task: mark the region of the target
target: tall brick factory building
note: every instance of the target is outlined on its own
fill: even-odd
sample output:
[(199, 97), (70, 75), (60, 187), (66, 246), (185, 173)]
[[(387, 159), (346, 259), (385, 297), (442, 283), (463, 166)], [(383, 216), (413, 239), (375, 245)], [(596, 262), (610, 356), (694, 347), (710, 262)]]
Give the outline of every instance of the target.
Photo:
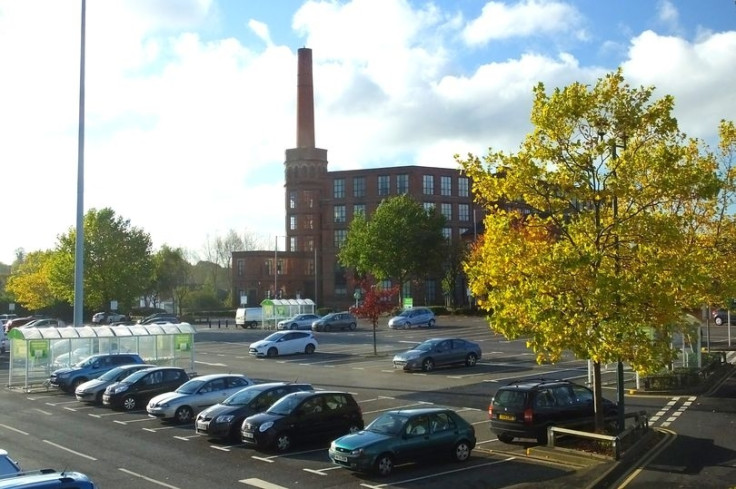
[[(315, 147), (314, 105), (311, 49), (301, 47), (298, 51), (297, 113), (297, 147), (285, 151), (285, 234), (277, 238), (272, 250), (234, 252), (232, 258), (232, 284), (237, 302), (255, 306), (268, 298), (294, 298), (311, 299), (320, 307), (345, 309), (354, 302), (352, 274), (338, 263), (337, 252), (346, 238), (350, 222), (357, 213), (364, 213), (370, 220), (370, 215), (384, 199), (407, 193), (427, 208), (433, 205), (446, 217), (446, 226), (442, 231), (447, 239), (456, 240), (474, 236), (475, 225), (482, 217), (485, 210), (473, 203), (470, 179), (460, 174), (458, 169), (412, 166), (376, 168), (364, 170), (328, 171), (327, 150)], [(416, 305), (444, 304), (441, 277), (426, 277), (403, 287)]]

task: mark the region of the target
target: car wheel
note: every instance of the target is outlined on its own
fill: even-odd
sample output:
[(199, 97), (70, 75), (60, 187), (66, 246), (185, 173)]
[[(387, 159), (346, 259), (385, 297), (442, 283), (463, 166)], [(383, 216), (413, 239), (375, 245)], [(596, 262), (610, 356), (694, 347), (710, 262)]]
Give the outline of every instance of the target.
[(434, 327), (435, 323), (435, 321), (436, 320), (432, 319), (428, 321), (428, 327), (430, 328)]
[(315, 345), (311, 343), (308, 343), (305, 348), (305, 352), (306, 354), (310, 354), (314, 353), (315, 349)]
[(122, 405), (125, 410), (128, 411), (135, 409), (137, 404), (134, 396), (129, 395), (124, 398), (122, 402)]
[(295, 323), (294, 323), (290, 325), (290, 329), (292, 330), (296, 330), (298, 327), (299, 326)]
[(102, 404), (102, 398), (104, 391), (102, 390), (96, 394), (95, 400), (97, 404)]
[(394, 463), (392, 455), (386, 453), (380, 455), (375, 462), (374, 468), (377, 475), (384, 477), (390, 475), (394, 467)]
[(502, 433), (497, 435), (498, 440), (504, 443), (510, 443), (513, 441), (514, 437), (511, 435), (504, 433)]
[(290, 435), (286, 433), (278, 433), (275, 439), (274, 444), (277, 451), (282, 452), (286, 451), (290, 448), (292, 444), (292, 440)]
[(430, 358), (426, 358), (422, 363), (422, 371), (427, 372), (433, 370), (434, 366), (434, 361)]
[(354, 330), (357, 328), (357, 324), (355, 323), (350, 323), (349, 328), (349, 330), (353, 331)]
[(323, 328), (323, 329), (325, 332), (329, 332), (331, 330), (331, 326), (329, 325), (325, 325)]
[(75, 378), (71, 385), (71, 392), (75, 392), (78, 386), (79, 387), (82, 383), (86, 382), (86, 379), (82, 378)]
[(270, 348), (269, 348), (267, 352), (267, 357), (272, 358), (272, 357), (276, 357), (278, 354), (278, 350), (274, 347)]
[(719, 317), (715, 317), (714, 320), (715, 324), (719, 326), (721, 326), (723, 323), (723, 319)]
[(466, 440), (462, 440), (455, 445), (453, 455), (455, 461), (460, 462), (464, 462), (468, 460), (470, 456), (471, 450), (470, 444)]
[(477, 356), (473, 353), (471, 353), (467, 355), (465, 362), (466, 366), (471, 367), (475, 366), (477, 363)]
[(192, 419), (194, 414), (191, 408), (187, 406), (182, 406), (176, 410), (175, 415), (175, 419), (178, 423), (182, 424), (190, 422)]

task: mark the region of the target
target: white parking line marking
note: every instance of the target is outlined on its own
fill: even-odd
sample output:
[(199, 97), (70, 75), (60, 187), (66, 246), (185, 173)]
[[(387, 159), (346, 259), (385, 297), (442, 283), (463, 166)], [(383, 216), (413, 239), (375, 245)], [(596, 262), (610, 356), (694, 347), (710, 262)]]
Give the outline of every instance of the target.
[(147, 421), (152, 421), (156, 419), (157, 418), (139, 418), (141, 419), (137, 419), (126, 421), (115, 420), (112, 422), (125, 425), (132, 423)]
[(117, 469), (125, 473), (139, 478), (158, 485), (172, 489), (180, 489), (176, 486), (170, 485), (166, 483), (157, 480), (129, 470), (123, 468)]
[(44, 411), (40, 409), (36, 408), (34, 408), (34, 410), (46, 415), (50, 416), (53, 414), (50, 412)]
[(70, 449), (47, 440), (43, 440), (43, 442), (60, 449), (64, 450), (68, 452), (93, 461), (99, 460), (93, 457)]
[(286, 488), (260, 479), (252, 478), (247, 479), (239, 480), (239, 482), (245, 484), (262, 489), (288, 489)]
[(200, 364), (209, 366), (220, 367), (227, 367), (227, 365), (222, 363), (212, 363), (199, 361), (195, 361), (195, 364)]
[(2, 427), (8, 430), (13, 431), (27, 436), (30, 434), (10, 426), (2, 424), (0, 424), (0, 427)]

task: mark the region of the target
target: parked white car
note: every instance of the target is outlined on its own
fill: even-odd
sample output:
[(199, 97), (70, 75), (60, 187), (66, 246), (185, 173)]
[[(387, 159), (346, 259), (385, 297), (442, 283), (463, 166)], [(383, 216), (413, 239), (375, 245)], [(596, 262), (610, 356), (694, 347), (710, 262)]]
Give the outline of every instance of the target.
[(312, 324), (315, 320), (320, 319), (320, 315), (308, 313), (298, 314), (290, 318), (282, 320), (277, 323), (277, 330), (311, 330)]
[(303, 353), (310, 354), (314, 352), (318, 345), (317, 341), (311, 331), (278, 331), (268, 336), (262, 340), (255, 342), (250, 345), (249, 352), (250, 356), (263, 357), (275, 357), (281, 355), (296, 354)]
[(155, 396), (149, 402), (146, 409), (149, 415), (166, 420), (173, 420), (179, 423), (186, 423), (192, 421), (195, 415), (207, 408), (223, 401), (229, 396), (254, 383), (251, 379), (243, 375), (233, 374), (213, 374), (197, 377), (188, 381), (174, 391)]

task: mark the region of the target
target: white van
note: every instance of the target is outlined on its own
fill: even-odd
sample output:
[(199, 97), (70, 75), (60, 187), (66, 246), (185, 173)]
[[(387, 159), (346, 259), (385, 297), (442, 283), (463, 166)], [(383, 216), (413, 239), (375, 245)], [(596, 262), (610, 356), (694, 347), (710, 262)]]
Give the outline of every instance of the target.
[(239, 326), (245, 329), (249, 327), (252, 329), (256, 328), (262, 320), (262, 307), (243, 307), (237, 309), (235, 319), (235, 324), (237, 328)]

